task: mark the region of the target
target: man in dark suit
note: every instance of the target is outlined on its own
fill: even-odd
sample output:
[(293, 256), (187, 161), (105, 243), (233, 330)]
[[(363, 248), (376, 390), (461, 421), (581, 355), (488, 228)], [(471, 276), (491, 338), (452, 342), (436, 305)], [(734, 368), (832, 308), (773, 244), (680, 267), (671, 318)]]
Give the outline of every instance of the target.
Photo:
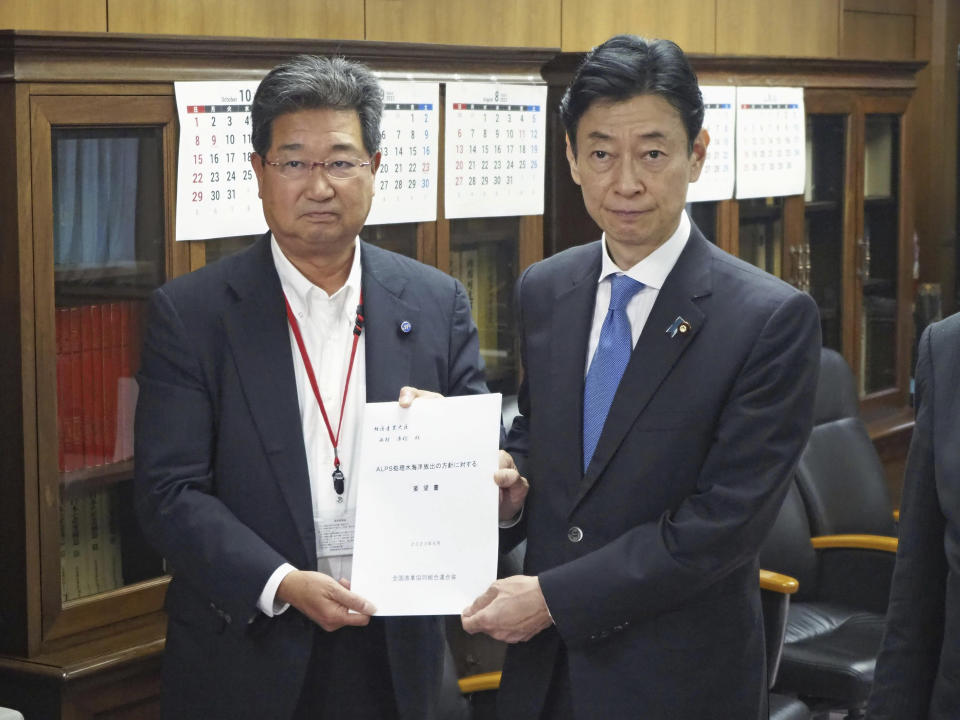
[(438, 617), (372, 618), (373, 605), (349, 590), (360, 414), (366, 401), (411, 400), (416, 388), (451, 395), (485, 392), (476, 332), (463, 286), (441, 272), (362, 242), (357, 238), (369, 212), (378, 164), (382, 91), (368, 68), (342, 60), (302, 56), (273, 69), (261, 83), (252, 106), (253, 164), (269, 232), (248, 250), (169, 283), (152, 295), (144, 343), (136, 424), (136, 487), (138, 512), (147, 537), (168, 560), (173, 576), (166, 599), (169, 619), (163, 674), (163, 713), (166, 718), (367, 718), (434, 718), (443, 657), (443, 628)]
[(960, 313), (929, 326), (921, 336), (916, 372), (916, 420), (907, 464), (900, 520), (898, 551), (887, 617), (887, 627), (867, 711), (868, 720), (952, 720), (960, 716)]
[(464, 613), (464, 628), (510, 642), (497, 701), (502, 719), (641, 718), (651, 720), (766, 718), (766, 685), (757, 561), (758, 547), (772, 525), (810, 429), (820, 346), (818, 310), (810, 297), (708, 243), (684, 213), (687, 185), (699, 177), (709, 139), (701, 127), (704, 109), (697, 80), (681, 50), (672, 43), (619, 35), (589, 52), (561, 103), (569, 164), (590, 215), (605, 232), (601, 241), (572, 248), (528, 268), (517, 284), (524, 375), (516, 418), (506, 444), (530, 487), (515, 527), (502, 532), (502, 550), (526, 537), (525, 575), (499, 580)]

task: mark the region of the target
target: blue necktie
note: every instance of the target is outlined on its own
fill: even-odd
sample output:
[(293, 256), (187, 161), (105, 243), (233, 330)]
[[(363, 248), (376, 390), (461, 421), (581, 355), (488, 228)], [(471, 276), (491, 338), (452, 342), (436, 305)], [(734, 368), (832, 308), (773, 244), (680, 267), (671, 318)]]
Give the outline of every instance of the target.
[(631, 297), (645, 285), (625, 275), (617, 275), (612, 278), (610, 305), (602, 326), (598, 344), (585, 379), (583, 429), (583, 465), (585, 471), (591, 461), (614, 396), (627, 365), (632, 351), (631, 327), (625, 309)]

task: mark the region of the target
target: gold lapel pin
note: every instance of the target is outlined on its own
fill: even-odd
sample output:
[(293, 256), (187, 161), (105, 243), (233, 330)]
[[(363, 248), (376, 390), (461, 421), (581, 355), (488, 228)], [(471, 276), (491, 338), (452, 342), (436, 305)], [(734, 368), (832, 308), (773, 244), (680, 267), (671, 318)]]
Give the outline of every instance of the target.
[(685, 334), (692, 329), (691, 324), (681, 316), (678, 316), (665, 331), (671, 338), (676, 337), (677, 333)]

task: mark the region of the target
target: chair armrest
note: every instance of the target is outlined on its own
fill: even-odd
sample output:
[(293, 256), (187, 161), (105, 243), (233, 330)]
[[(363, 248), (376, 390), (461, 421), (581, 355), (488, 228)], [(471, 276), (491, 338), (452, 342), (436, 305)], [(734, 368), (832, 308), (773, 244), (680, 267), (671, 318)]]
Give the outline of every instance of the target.
[(499, 688), (501, 677), (501, 671), (495, 671), (466, 676), (458, 680), (461, 693), (466, 694), (483, 691), (491, 690), (495, 690)]
[(898, 545), (898, 538), (888, 536), (860, 534), (845, 534), (841, 535), (816, 536), (810, 539), (814, 548), (819, 550), (823, 549), (846, 548), (884, 551), (896, 554)]
[(788, 595), (796, 592), (799, 588), (799, 584), (797, 580), (790, 576), (767, 570), (759, 569), (759, 583), (761, 589)]

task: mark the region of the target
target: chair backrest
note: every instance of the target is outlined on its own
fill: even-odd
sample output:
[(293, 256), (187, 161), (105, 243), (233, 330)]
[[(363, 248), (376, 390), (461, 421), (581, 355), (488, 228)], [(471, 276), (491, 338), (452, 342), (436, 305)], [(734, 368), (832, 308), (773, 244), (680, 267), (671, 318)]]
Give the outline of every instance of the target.
[(809, 523), (803, 500), (795, 482), (791, 482), (782, 506), (771, 530), (761, 546), (759, 557), (760, 567), (769, 570), (791, 576), (799, 582), (799, 589), (792, 599), (799, 600), (815, 597), (818, 574), (818, 556), (810, 541), (811, 536)]
[(824, 347), (821, 352), (821, 363), (814, 412), (814, 428), (800, 459), (796, 474), (798, 486), (809, 516), (810, 528), (814, 536), (846, 533), (894, 535), (895, 531), (891, 502), (884, 469), (864, 423), (859, 417), (858, 396), (854, 376), (843, 357), (835, 351)]

